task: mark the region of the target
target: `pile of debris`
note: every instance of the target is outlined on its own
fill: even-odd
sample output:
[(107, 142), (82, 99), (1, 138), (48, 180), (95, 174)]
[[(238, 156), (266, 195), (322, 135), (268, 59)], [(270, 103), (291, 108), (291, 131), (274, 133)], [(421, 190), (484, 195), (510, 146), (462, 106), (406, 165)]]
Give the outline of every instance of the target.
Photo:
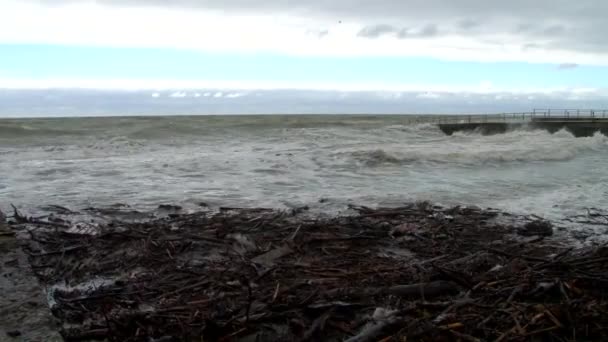
[(608, 248), (569, 249), (551, 240), (552, 226), (545, 222), (522, 222), (517, 225), (505, 224), (506, 213), (465, 207), (443, 208), (425, 202), (394, 208), (353, 207), (350, 215), (323, 217), (300, 210), (240, 209), (223, 208), (216, 212), (182, 213), (179, 208), (164, 206), (164, 217), (128, 219), (90, 208), (89, 213), (104, 220), (75, 222), (79, 214), (62, 208), (58, 214), (30, 219), (16, 212), (12, 226), (23, 238), (33, 269), (47, 289), (52, 312), (63, 324), (62, 334), (68, 342), (95, 339), (117, 341), (435, 341), (608, 340)]

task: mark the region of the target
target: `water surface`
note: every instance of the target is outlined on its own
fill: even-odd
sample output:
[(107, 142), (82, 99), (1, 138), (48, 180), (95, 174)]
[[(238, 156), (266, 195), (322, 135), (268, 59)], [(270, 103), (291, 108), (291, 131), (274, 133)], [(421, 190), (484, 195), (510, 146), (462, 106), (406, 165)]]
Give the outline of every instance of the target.
[(554, 219), (581, 212), (588, 207), (608, 208), (608, 139), (600, 134), (585, 138), (576, 138), (566, 131), (550, 134), (544, 131), (518, 130), (506, 134), (486, 136), (474, 133), (461, 133), (446, 137), (432, 124), (410, 125), (406, 116), (220, 116), (34, 119), (0, 120), (0, 208), (6, 210), (10, 202), (29, 209), (45, 204), (58, 204), (76, 208), (124, 203), (140, 208), (154, 207), (162, 203), (174, 203), (192, 207), (203, 201), (210, 205), (287, 207), (305, 205), (321, 210), (341, 210), (349, 203), (373, 205), (396, 205), (413, 200), (431, 200), (446, 204), (461, 203), (503, 209), (519, 213), (532, 213)]

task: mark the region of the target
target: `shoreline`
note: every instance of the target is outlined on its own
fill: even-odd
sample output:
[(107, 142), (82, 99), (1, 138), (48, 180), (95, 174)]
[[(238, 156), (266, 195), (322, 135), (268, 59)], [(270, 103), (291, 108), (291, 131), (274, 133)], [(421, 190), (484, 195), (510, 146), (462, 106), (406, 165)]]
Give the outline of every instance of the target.
[[(56, 213), (42, 218), (17, 217), (11, 228), (26, 242), (25, 249), (38, 278), (48, 290), (52, 313), (62, 321), (62, 335), (76, 341), (97, 338), (130, 339), (134, 341), (192, 339), (248, 341), (253, 338), (264, 340), (397, 340), (406, 336), (412, 340), (446, 338), (515, 340), (527, 337), (549, 338), (553, 336), (599, 338), (608, 338), (608, 324), (601, 316), (596, 327), (585, 326), (585, 319), (608, 308), (600, 284), (608, 284), (608, 278), (600, 272), (608, 263), (603, 247), (574, 250), (552, 238), (552, 226), (542, 221), (521, 222), (516, 225), (505, 224), (496, 218), (509, 217), (507, 213), (470, 207), (443, 208), (424, 201), (396, 208), (351, 207), (351, 215), (321, 217), (307, 212), (307, 208), (288, 210), (225, 208), (216, 212), (183, 213), (178, 206), (162, 206), (152, 215), (127, 209), (110, 211), (91, 208), (84, 216), (97, 218), (86, 221), (76, 212), (56, 206)], [(513, 314), (523, 326), (513, 329)], [(592, 310), (584, 305), (596, 302)]]
[(8, 229), (0, 211), (0, 294), (0, 318), (0, 341), (42, 341), (57, 342), (64, 341), (58, 333), (59, 327), (57, 320), (53, 318), (48, 306), (43, 287), (39, 283), (32, 270), (27, 257), (20, 247), (22, 241), (18, 241), (13, 232)]

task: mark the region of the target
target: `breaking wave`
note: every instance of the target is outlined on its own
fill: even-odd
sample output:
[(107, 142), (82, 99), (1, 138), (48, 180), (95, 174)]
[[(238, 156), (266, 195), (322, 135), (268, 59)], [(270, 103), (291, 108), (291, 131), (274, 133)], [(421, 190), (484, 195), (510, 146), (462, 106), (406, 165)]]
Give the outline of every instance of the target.
[(220, 205), (259, 205), (277, 206), (316, 203), (319, 197), (330, 198), (334, 209), (351, 200), (370, 204), (399, 201), (403, 199), (430, 199), (448, 203), (465, 203), (494, 206), (498, 208), (519, 208), (537, 214), (554, 213), (553, 206), (573, 208), (607, 205), (608, 195), (608, 138), (600, 133), (588, 138), (576, 138), (566, 130), (553, 134), (540, 130), (521, 129), (486, 137), (478, 132), (459, 132), (447, 137), (435, 124), (408, 124), (408, 118), (400, 116), (289, 116), (239, 117), (134, 117), (58, 119), (0, 120), (0, 197), (29, 206), (61, 200), (63, 205), (106, 204), (126, 201), (131, 204), (156, 206), (160, 202), (214, 203)]
[(407, 144), (395, 144), (369, 149), (344, 152), (337, 153), (341, 156), (346, 156), (361, 164), (372, 167), (376, 167), (384, 165), (409, 164), (419, 162), (426, 163), (473, 165), (494, 164), (514, 162), (557, 161), (571, 160), (581, 154), (606, 150), (608, 146), (608, 138), (599, 132), (591, 137), (576, 138), (567, 131), (560, 131), (554, 134), (542, 131), (530, 131), (522, 130), (499, 135), (485, 136), (478, 134), (462, 134), (429, 143), (411, 142)]
[(407, 161), (406, 160), (398, 156), (392, 154), (381, 149), (375, 149), (377, 150), (363, 151), (358, 151), (352, 152), (351, 156), (356, 160), (368, 166), (378, 166), (384, 164), (400, 164)]
[(0, 123), (0, 138), (32, 137), (33, 136), (56, 136), (65, 135), (73, 133), (73, 132), (67, 130), (57, 129), (50, 128), (38, 127), (22, 124)]
[(436, 124), (428, 123), (422, 123), (424, 124), (400, 125), (392, 125), (385, 128), (388, 130), (396, 130), (405, 133), (415, 135), (439, 135), (437, 134), (444, 135)]

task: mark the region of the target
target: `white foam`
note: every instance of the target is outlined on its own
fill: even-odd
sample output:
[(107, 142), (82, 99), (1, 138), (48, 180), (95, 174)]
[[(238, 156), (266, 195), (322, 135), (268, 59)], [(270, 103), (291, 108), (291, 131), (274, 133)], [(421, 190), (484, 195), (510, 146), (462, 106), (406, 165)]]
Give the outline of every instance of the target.
[(76, 291), (87, 293), (87, 292), (91, 292), (99, 288), (113, 285), (116, 281), (115, 279), (100, 277), (96, 277), (84, 282), (73, 285), (69, 285), (64, 281), (55, 284), (50, 286), (46, 288), (47, 296), (47, 301), (50, 308), (52, 309), (58, 304), (55, 298), (55, 293), (58, 291), (70, 293)]
[[(585, 152), (599, 151), (608, 147), (608, 138), (600, 133), (590, 137), (577, 138), (568, 132), (563, 130), (553, 134), (543, 131), (528, 131), (522, 130), (497, 135), (487, 136), (471, 133), (463, 133), (438, 141), (434, 140), (429, 142), (412, 142), (408, 144), (382, 144), (381, 148), (371, 148), (366, 150), (346, 151), (340, 154), (351, 155), (357, 160), (371, 166), (377, 166), (383, 164), (395, 164), (416, 162), (453, 163), (468, 165), (495, 163), (542, 161), (559, 161), (570, 160)], [(413, 129), (433, 131), (428, 126), (421, 126)]]

